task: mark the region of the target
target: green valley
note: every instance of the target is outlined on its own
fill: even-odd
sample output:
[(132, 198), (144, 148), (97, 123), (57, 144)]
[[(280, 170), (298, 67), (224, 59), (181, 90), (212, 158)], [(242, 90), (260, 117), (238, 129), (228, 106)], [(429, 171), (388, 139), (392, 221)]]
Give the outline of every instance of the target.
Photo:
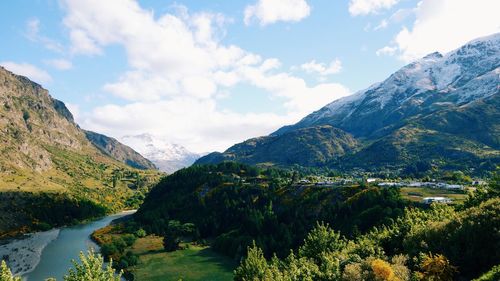
[(500, 30), (500, 1), (384, 0), (317, 1), (309, 0), (182, 1), (112, 0), (39, 0), (35, 1), (0, 1), (0, 240), (0, 281), (493, 281), (500, 281)]

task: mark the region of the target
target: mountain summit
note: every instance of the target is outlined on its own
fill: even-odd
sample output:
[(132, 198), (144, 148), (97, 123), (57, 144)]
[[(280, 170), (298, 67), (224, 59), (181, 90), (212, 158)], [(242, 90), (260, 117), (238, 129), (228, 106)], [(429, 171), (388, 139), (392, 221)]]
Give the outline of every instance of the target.
[(450, 106), (461, 106), (476, 100), (497, 94), (499, 90), (500, 58), (500, 32), (493, 35), (475, 40), (443, 56), (437, 51), (403, 67), (381, 83), (377, 83), (364, 90), (347, 97), (336, 100), (317, 111), (307, 116), (295, 125), (284, 127), (272, 134), (279, 134), (299, 128), (327, 124), (340, 128), (360, 137), (367, 137), (383, 133), (385, 129), (393, 128), (404, 123), (409, 117), (434, 112)]
[[(286, 146), (272, 145), (272, 152), (283, 156), (278, 160), (272, 156), (259, 158), (257, 162), (262, 163), (268, 162), (279, 165), (304, 164), (308, 166), (318, 166), (327, 163), (333, 167), (349, 169), (356, 167), (371, 169), (406, 167), (417, 162), (424, 162), (426, 167), (434, 166), (451, 167), (459, 166), (471, 167), (477, 165), (481, 167), (490, 167), (489, 163), (498, 162), (500, 155), (500, 115), (498, 111), (500, 87), (500, 33), (474, 40), (448, 54), (433, 53), (405, 66), (383, 81), (347, 97), (334, 101), (295, 124), (281, 128), (269, 136), (260, 138), (260, 144), (250, 146), (254, 139), (235, 145), (223, 153), (213, 153), (200, 159), (197, 163), (208, 163), (229, 160), (240, 161), (255, 164), (254, 155), (262, 155), (262, 151), (267, 151), (271, 148), (268, 143), (275, 139), (286, 138), (292, 143), (302, 142), (303, 151), (289, 151), (290, 142)], [(318, 137), (310, 138), (311, 129), (319, 126), (330, 126), (354, 138), (349, 150), (336, 153), (324, 153), (322, 148), (329, 142), (317, 142)], [(331, 136), (329, 143), (345, 139)]]

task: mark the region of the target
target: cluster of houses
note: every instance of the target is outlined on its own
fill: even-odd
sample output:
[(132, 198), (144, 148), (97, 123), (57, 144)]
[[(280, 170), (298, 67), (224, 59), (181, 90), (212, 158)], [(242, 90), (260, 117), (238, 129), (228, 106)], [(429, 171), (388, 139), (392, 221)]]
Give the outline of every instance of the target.
[(436, 188), (452, 190), (463, 190), (465, 186), (458, 184), (450, 184), (442, 182), (381, 182), (377, 184), (377, 185), (381, 187), (423, 187)]
[[(380, 179), (376, 178), (367, 178), (366, 181), (368, 183), (375, 184), (380, 187), (414, 187), (416, 188), (423, 187), (441, 189), (457, 191), (461, 191), (465, 189), (465, 186), (461, 184), (451, 184), (443, 182), (433, 181), (404, 181), (394, 182), (384, 181)], [(319, 177), (311, 179), (311, 178), (298, 180), (298, 183), (302, 185), (311, 185), (313, 184), (317, 186), (336, 186), (341, 185), (352, 184), (356, 181), (352, 179), (340, 178)], [(447, 204), (452, 202), (452, 199), (447, 197), (424, 197), (421, 202), (425, 204), (440, 203)], [(483, 181), (480, 180), (476, 180), (471, 183), (472, 186), (477, 186), (487, 184)]]
[(299, 180), (298, 184), (308, 185), (313, 184), (317, 186), (331, 186), (342, 185), (353, 184), (355, 180), (349, 179), (341, 179), (323, 178), (319, 178), (315, 181), (312, 181), (307, 179), (303, 179)]

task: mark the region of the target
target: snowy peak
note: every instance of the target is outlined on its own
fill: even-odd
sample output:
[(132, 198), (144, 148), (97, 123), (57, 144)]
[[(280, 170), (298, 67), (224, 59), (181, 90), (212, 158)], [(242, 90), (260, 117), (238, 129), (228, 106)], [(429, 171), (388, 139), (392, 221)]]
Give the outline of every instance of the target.
[(126, 136), (122, 137), (121, 141), (132, 147), (154, 163), (159, 169), (168, 173), (172, 173), (180, 169), (192, 165), (201, 155), (192, 152), (180, 145), (171, 143), (164, 138), (148, 134), (140, 134), (142, 135)]
[(434, 53), (429, 54), (423, 57), (424, 60), (433, 60), (442, 58), (443, 56), (442, 54), (438, 52), (434, 52)]
[(307, 116), (295, 125), (284, 127), (273, 134), (280, 134), (295, 129), (316, 125), (330, 125), (340, 128), (357, 136), (366, 136), (390, 125), (395, 125), (400, 120), (423, 113), (428, 113), (440, 109), (444, 105), (460, 106), (478, 99), (486, 98), (499, 92), (500, 78), (498, 74), (500, 65), (500, 33), (474, 40), (455, 50), (443, 55), (438, 52), (432, 53), (403, 67), (394, 73), (385, 80), (355, 94), (332, 102), (321, 109)]

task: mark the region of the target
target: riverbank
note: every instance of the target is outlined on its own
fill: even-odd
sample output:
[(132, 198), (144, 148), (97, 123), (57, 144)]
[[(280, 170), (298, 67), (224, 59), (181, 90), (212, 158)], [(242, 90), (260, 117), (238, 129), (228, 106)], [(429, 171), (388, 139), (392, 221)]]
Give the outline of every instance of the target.
[(58, 229), (52, 229), (52, 230), (27, 234), (23, 238), (17, 239), (13, 239), (0, 246), (0, 258), (6, 261), (13, 274), (18, 275), (24, 275), (34, 270), (40, 261), (42, 253), (45, 247), (59, 236), (60, 230)]

